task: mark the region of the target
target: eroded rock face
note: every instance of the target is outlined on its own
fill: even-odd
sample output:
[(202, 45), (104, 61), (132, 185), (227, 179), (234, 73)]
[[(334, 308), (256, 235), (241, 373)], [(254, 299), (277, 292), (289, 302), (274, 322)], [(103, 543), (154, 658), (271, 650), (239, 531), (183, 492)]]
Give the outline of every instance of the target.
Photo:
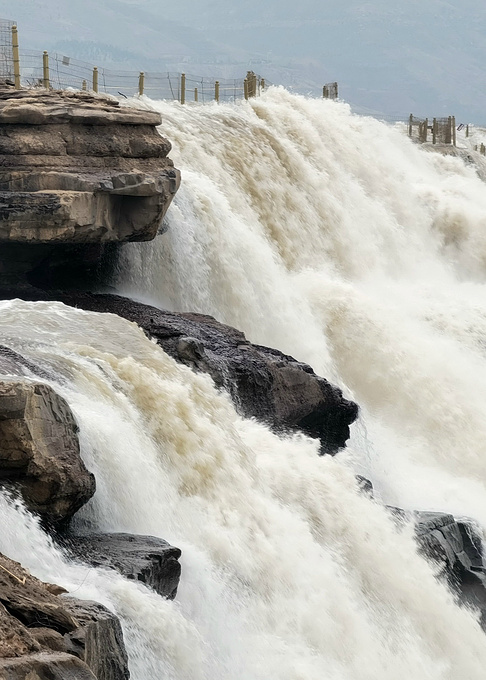
[(180, 175), (169, 158), (170, 143), (156, 132), (161, 120), (159, 113), (122, 107), (115, 99), (83, 92), (48, 91), (42, 89), (19, 90), (0, 86), (0, 201), (0, 243), (59, 244), (115, 242), (153, 239), (180, 182)]
[(39, 680), (128, 680), (129, 674), (121, 627), (117, 617), (100, 604), (76, 599), (62, 595), (65, 591), (57, 586), (44, 583), (34, 577), (16, 562), (0, 554), (0, 678), (11, 680)]
[(180, 577), (181, 567), (178, 560), (181, 555), (180, 549), (172, 546), (163, 539), (150, 536), (139, 536), (121, 533), (84, 535), (80, 536), (69, 535), (63, 539), (62, 544), (73, 556), (93, 566), (113, 569), (130, 579), (139, 580), (152, 588), (161, 595), (172, 600), (176, 595)]
[(218, 322), (213, 317), (189, 313), (181, 314), (168, 312), (118, 296), (83, 293), (36, 293), (32, 290), (30, 295), (22, 295), (26, 299), (55, 299), (86, 310), (113, 313), (137, 323), (169, 354), (179, 361), (197, 370), (209, 373), (218, 387), (223, 387), (229, 391), (237, 408), (244, 416), (257, 418), (277, 430), (300, 431), (320, 440), (323, 453), (335, 453), (349, 439), (349, 426), (357, 417), (359, 406), (343, 397), (341, 390), (315, 374), (312, 368), (279, 351), (250, 343), (242, 332)]
[[(95, 478), (86, 468), (80, 456), (76, 422), (67, 402), (46, 384), (17, 381), (0, 381), (0, 484), (15, 484), (20, 490), (27, 507), (40, 515), (51, 524), (57, 525), (69, 519), (95, 493)], [(8, 356), (9, 361), (14, 361), (16, 357)]]

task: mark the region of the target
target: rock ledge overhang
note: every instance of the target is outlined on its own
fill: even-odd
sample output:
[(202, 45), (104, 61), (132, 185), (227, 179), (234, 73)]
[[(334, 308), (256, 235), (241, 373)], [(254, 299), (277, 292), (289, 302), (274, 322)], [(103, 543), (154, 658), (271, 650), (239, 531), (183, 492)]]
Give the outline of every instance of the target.
[(180, 182), (180, 174), (168, 157), (171, 147), (170, 142), (158, 133), (157, 127), (161, 122), (160, 113), (123, 106), (114, 98), (80, 91), (16, 90), (0, 83), (0, 243), (98, 243), (153, 240)]

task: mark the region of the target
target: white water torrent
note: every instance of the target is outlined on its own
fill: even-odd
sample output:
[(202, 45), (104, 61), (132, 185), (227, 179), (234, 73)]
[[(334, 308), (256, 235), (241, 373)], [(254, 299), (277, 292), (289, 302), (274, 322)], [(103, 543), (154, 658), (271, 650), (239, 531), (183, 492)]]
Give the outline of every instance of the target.
[(486, 639), (477, 622), (478, 614), (457, 606), (452, 595), (417, 554), (411, 527), (399, 531), (382, 506), (356, 490), (354, 470), (370, 475), (381, 498), (405, 507), (442, 510), (470, 516), (486, 529), (486, 300), (484, 291), (486, 206), (484, 184), (458, 159), (422, 152), (395, 130), (377, 122), (351, 115), (344, 105), (298, 97), (273, 88), (260, 99), (239, 105), (199, 106), (153, 103), (163, 114), (163, 132), (174, 142), (172, 157), (183, 172), (183, 185), (168, 215), (169, 230), (151, 244), (127, 245), (123, 253), (117, 285), (123, 292), (172, 309), (206, 312), (245, 331), (251, 340), (287, 351), (344, 387), (362, 406), (362, 421), (354, 428), (350, 447), (335, 458), (317, 456), (317, 443), (304, 437), (279, 438), (262, 425), (239, 417), (228, 398), (215, 390), (209, 377), (177, 364), (133, 325), (115, 316), (88, 313), (56, 303), (0, 302), (1, 340), (49, 373), (54, 388), (67, 399), (80, 425), (83, 458), (97, 478), (97, 494), (81, 512), (102, 530), (159, 535), (182, 549), (182, 581), (174, 603), (112, 573), (67, 562), (28, 514), (0, 495), (0, 551), (20, 561), (38, 577), (62, 584), (76, 596), (100, 600), (122, 617), (133, 680), (484, 680)]

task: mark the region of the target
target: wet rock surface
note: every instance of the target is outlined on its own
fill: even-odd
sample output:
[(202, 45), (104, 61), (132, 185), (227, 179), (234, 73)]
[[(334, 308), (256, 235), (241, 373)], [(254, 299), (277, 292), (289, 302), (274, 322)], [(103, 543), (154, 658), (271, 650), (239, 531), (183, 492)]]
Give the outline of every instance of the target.
[(44, 291), (28, 288), (0, 291), (0, 298), (16, 296), (26, 300), (55, 300), (90, 311), (113, 313), (136, 323), (168, 353), (178, 361), (196, 370), (208, 373), (218, 387), (225, 388), (231, 395), (236, 407), (243, 416), (255, 418), (270, 425), (277, 431), (302, 432), (320, 440), (322, 453), (334, 453), (345, 444), (349, 436), (349, 426), (358, 416), (358, 405), (344, 398), (340, 389), (315, 374), (310, 366), (274, 349), (250, 343), (241, 331), (220, 323), (212, 317), (198, 314), (168, 312), (115, 295), (74, 292)]
[(486, 566), (483, 559), (482, 545), (479, 528), (469, 519), (458, 519), (448, 513), (424, 512), (415, 512), (414, 516), (417, 541), (423, 554), (441, 565), (444, 574), (452, 588), (458, 593), (459, 599), (462, 603), (470, 605), (480, 610), (482, 626), (486, 629)]
[(62, 595), (65, 591), (57, 586), (44, 583), (34, 577), (18, 563), (0, 554), (0, 677), (14, 680), (27, 678), (47, 680), (87, 680), (95, 678), (99, 680), (127, 680), (129, 676), (126, 653), (120, 624), (117, 617), (100, 604), (80, 600)]
[(77, 537), (71, 534), (62, 538), (62, 545), (74, 557), (93, 566), (113, 569), (128, 578), (143, 582), (164, 597), (172, 600), (176, 595), (181, 571), (181, 567), (178, 560), (182, 552), (162, 539), (150, 536), (140, 536), (122, 533), (82, 535)]
[[(95, 477), (87, 470), (80, 456), (78, 437), (78, 426), (66, 401), (48, 385), (40, 383), (0, 380), (0, 484), (14, 487), (20, 490), (27, 507), (52, 525), (58, 525), (67, 521), (95, 492)], [(3, 361), (17, 362), (20, 355), (3, 351), (0, 355), (0, 367)], [(20, 361), (21, 367), (26, 365)]]

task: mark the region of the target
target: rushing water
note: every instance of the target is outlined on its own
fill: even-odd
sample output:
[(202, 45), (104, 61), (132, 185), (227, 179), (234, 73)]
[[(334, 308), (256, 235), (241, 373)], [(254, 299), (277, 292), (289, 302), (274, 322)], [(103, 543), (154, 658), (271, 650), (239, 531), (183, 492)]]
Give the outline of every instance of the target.
[(362, 405), (362, 420), (354, 429), (349, 449), (334, 458), (316, 456), (316, 443), (302, 436), (281, 439), (256, 422), (239, 418), (226, 395), (216, 392), (209, 378), (177, 364), (132, 324), (114, 316), (88, 313), (55, 303), (0, 302), (1, 342), (24, 354), (51, 376), (51, 383), (68, 401), (80, 425), (83, 458), (97, 477), (98, 493), (80, 513), (102, 530), (161, 535), (183, 550), (183, 574), (177, 599), (172, 603), (114, 574), (66, 562), (32, 518), (6, 498), (0, 496), (0, 511), (6, 523), (0, 535), (0, 550), (30, 568), (36, 576), (62, 584), (77, 596), (97, 599), (116, 611), (123, 621), (133, 680), (483, 680), (486, 663), (486, 639), (473, 612), (459, 608), (428, 564), (417, 555), (411, 527), (398, 531), (384, 509), (356, 490), (354, 470), (367, 472), (382, 499), (413, 508), (445, 510), (472, 516), (486, 529), (486, 395), (484, 261), (486, 253), (486, 196), (483, 183), (458, 159), (427, 153), (412, 145), (400, 132), (375, 121), (352, 116), (344, 105), (305, 99), (274, 88), (258, 100), (240, 105), (199, 106), (153, 103), (163, 114), (163, 131), (174, 143), (172, 156), (183, 172), (183, 184), (168, 215), (169, 231), (151, 243), (125, 246), (116, 283), (124, 293), (175, 309), (206, 312), (245, 331), (251, 340), (274, 346), (312, 364), (317, 371), (336, 381)]

